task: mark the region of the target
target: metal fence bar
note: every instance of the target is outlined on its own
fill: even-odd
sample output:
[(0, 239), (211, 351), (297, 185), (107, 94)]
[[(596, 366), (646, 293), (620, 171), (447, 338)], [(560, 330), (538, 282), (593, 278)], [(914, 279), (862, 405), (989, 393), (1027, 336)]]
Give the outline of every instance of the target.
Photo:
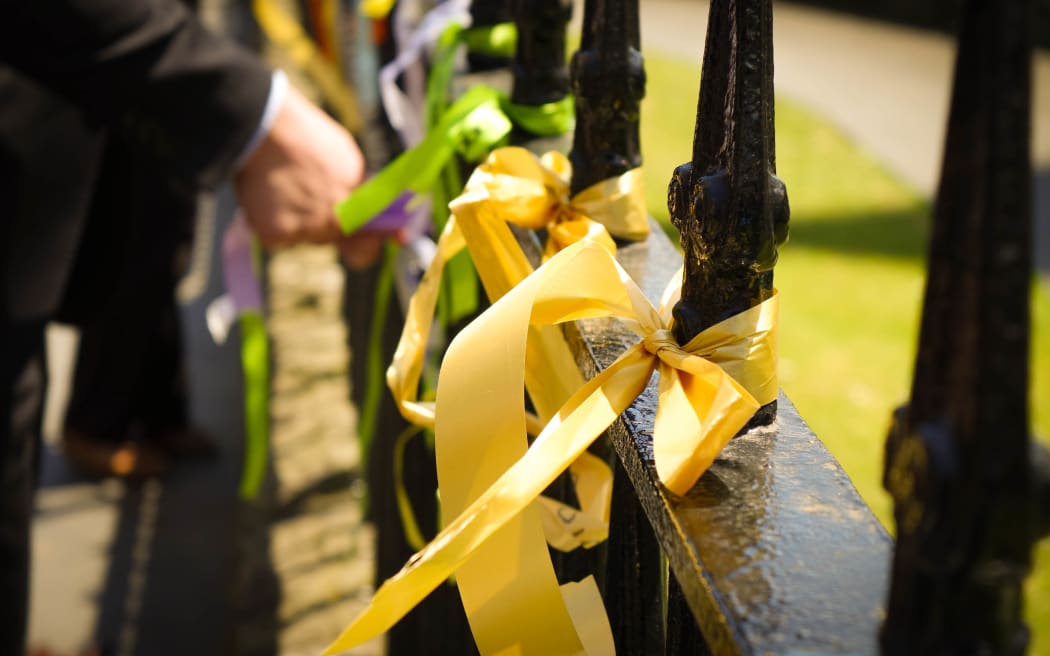
[(883, 654), (1023, 654), (1029, 637), (1022, 619), (1022, 589), (1036, 532), (1027, 404), (1032, 229), (1030, 139), (1031, 49), (1029, 35), (1031, 4), (1028, 0), (969, 0), (961, 32), (942, 173), (935, 209), (929, 256), (929, 270), (911, 403), (898, 411), (887, 444), (885, 484), (894, 497), (898, 532), (887, 618), (881, 636)]
[(638, 121), (640, 104), (645, 92), (645, 75), (641, 53), (638, 19), (638, 0), (586, 0), (580, 50), (573, 55), (570, 71), (577, 104), (577, 118), (572, 151), (569, 156), (574, 172), (571, 189), (574, 194), (602, 180), (619, 175), (641, 164)]
[(514, 77), (512, 101), (518, 104), (536, 106), (561, 100), (568, 94), (570, 87), (566, 62), (566, 41), (567, 25), (572, 13), (572, 0), (513, 0), (512, 9), (518, 32), (518, 43), (512, 67)]
[[(785, 185), (775, 176), (772, 10), (771, 0), (716, 0), (711, 4), (692, 160), (675, 169), (667, 196), (672, 222), (679, 229), (685, 256), (685, 275), (681, 300), (674, 309), (676, 338), (683, 344), (707, 327), (760, 303), (771, 294), (778, 246), (786, 240), (789, 212)], [(775, 402), (760, 411), (753, 424), (768, 424), (775, 418)]]

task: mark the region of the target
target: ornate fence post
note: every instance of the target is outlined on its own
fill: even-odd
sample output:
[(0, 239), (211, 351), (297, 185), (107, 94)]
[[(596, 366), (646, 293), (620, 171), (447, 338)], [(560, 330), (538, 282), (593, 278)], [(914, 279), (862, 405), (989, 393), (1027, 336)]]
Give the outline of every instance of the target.
[[(772, 14), (772, 0), (713, 0), (710, 8), (691, 161), (675, 169), (668, 190), (668, 206), (672, 221), (679, 230), (686, 264), (681, 300), (673, 309), (676, 339), (683, 345), (706, 328), (762, 302), (771, 294), (778, 247), (787, 239), (789, 212), (786, 187), (775, 175), (775, 155)], [(692, 619), (676, 579), (669, 577), (668, 604), (669, 646), (682, 653), (708, 653), (691, 626)], [(776, 417), (775, 400), (758, 411), (750, 426), (771, 424)]]
[[(785, 186), (775, 175), (772, 9), (771, 0), (714, 0), (711, 5), (692, 160), (675, 169), (668, 192), (668, 204), (673, 224), (679, 229), (685, 257), (685, 273), (681, 300), (674, 310), (676, 338), (683, 344), (709, 326), (760, 303), (771, 294), (777, 249), (787, 238), (789, 210)], [(775, 401), (759, 411), (751, 425), (769, 424), (775, 417)]]
[(886, 447), (885, 485), (894, 497), (898, 539), (894, 557), (888, 615), (880, 636), (885, 654), (1023, 654), (1029, 637), (1022, 619), (1022, 588), (1037, 530), (1035, 499), (1036, 471), (1031, 468), (1027, 398), (1032, 229), (1030, 143), (1031, 48), (1028, 33), (1032, 4), (1024, 0), (969, 0), (960, 38), (942, 173), (935, 209), (929, 256), (929, 268), (919, 345), (910, 404), (897, 411)]
[(645, 91), (645, 75), (640, 48), (638, 16), (638, 0), (587, 0), (585, 4), (581, 45), (571, 61), (571, 76), (577, 104), (577, 120), (570, 160), (573, 166), (572, 194), (576, 193), (602, 180), (619, 175), (641, 164), (638, 127), (639, 107)]
[(564, 99), (569, 90), (569, 79), (565, 62), (567, 25), (572, 13), (572, 0), (513, 0), (512, 9), (518, 32), (517, 49), (512, 63), (513, 81), (512, 101), (518, 104), (536, 106)]

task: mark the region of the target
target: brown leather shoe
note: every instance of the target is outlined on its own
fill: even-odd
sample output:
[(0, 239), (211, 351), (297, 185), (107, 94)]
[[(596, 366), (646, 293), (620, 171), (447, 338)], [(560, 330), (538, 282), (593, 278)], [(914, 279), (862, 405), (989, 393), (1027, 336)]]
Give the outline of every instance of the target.
[(99, 477), (115, 477), (129, 479), (141, 479), (159, 476), (168, 469), (169, 461), (167, 456), (161, 449), (147, 443), (129, 441), (121, 443), (114, 443), (90, 438), (81, 433), (67, 429), (62, 436), (62, 450), (68, 461), (78, 469), (86, 474)]

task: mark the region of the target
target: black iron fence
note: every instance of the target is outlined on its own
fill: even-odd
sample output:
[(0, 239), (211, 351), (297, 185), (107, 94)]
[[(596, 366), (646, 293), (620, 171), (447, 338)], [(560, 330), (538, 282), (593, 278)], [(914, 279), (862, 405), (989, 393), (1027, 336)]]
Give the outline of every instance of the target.
[[(886, 486), (895, 499), (898, 538), (895, 545), (860, 499), (848, 478), (784, 396), (762, 408), (686, 496), (676, 496), (661, 485), (653, 468), (652, 433), (657, 391), (652, 385), (609, 430), (604, 447), (616, 471), (609, 542), (585, 564), (596, 567), (620, 654), (786, 654), (791, 653), (1022, 654), (1028, 641), (1019, 601), (1033, 543), (1050, 525), (1048, 458), (1032, 446), (1027, 410), (1031, 220), (1030, 109), (1030, 34), (1035, 3), (1022, 0), (968, 0), (960, 10), (963, 21), (943, 169), (930, 248), (929, 275), (911, 403), (899, 412), (887, 445)], [(778, 248), (788, 236), (788, 191), (776, 175), (771, 0), (714, 0), (711, 5), (692, 158), (672, 173), (667, 201), (684, 250), (685, 275), (681, 301), (675, 308), (675, 338), (683, 344), (705, 328), (760, 303), (771, 295)], [(638, 43), (638, 0), (586, 0), (580, 49), (571, 60), (571, 86), (577, 98), (577, 125), (570, 157), (574, 167), (573, 192), (639, 165), (638, 109), (646, 81)], [(539, 104), (560, 98), (567, 90), (561, 40), (550, 34), (565, 24), (569, 5), (561, 0), (517, 0), (504, 7), (518, 22), (518, 54), (513, 63), (515, 100)], [(448, 590), (440, 589), (443, 602), (419, 610), (391, 632), (392, 653), (466, 653), (473, 648), (463, 627), (448, 619)], [(683, 257), (658, 229), (643, 243), (619, 243), (619, 261), (654, 302)], [(606, 322), (581, 321), (565, 329), (582, 372), (590, 378), (638, 338)], [(395, 510), (373, 507), (380, 530), (380, 577), (392, 573), (408, 556)], [(431, 473), (420, 475), (422, 505), (433, 504)], [(566, 579), (581, 563), (568, 557), (558, 561)], [(380, 445), (372, 458), (390, 457)]]

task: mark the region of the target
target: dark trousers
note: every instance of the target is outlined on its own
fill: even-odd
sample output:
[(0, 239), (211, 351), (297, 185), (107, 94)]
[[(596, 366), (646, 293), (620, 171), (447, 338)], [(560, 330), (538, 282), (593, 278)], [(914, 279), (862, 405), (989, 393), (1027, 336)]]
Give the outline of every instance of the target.
[(103, 316), (82, 324), (69, 405), (66, 412), (65, 427), (91, 439), (120, 442), (130, 439), (148, 439), (163, 431), (184, 428), (187, 423), (187, 406), (177, 309), (170, 284), (165, 295), (144, 293), (140, 303), (113, 308)]
[(36, 479), (43, 400), (46, 387), (46, 367), (44, 349), (44, 324), (40, 322), (13, 322), (0, 319), (0, 594), (3, 610), (0, 614), (0, 653), (20, 656), (24, 653), (27, 610), (29, 563), (29, 542), (33, 495)]
[[(145, 430), (183, 426), (186, 411), (174, 290), (192, 233), (196, 194), (162, 176), (118, 143), (107, 144), (104, 169), (98, 181), (76, 264), (58, 318), (80, 326), (82, 335), (68, 421), (95, 436), (123, 439), (130, 422), (141, 421)], [(18, 321), (0, 314), (0, 656), (24, 654), (28, 601), (30, 527), (46, 381), (44, 329), (47, 317)]]
[(192, 242), (197, 194), (180, 186), (118, 142), (108, 144), (81, 247), (58, 318), (80, 327), (81, 337), (65, 426), (90, 438), (118, 442), (141, 436), (147, 438), (162, 430), (185, 427), (187, 416), (181, 344), (175, 289), (179, 278), (185, 271)]

